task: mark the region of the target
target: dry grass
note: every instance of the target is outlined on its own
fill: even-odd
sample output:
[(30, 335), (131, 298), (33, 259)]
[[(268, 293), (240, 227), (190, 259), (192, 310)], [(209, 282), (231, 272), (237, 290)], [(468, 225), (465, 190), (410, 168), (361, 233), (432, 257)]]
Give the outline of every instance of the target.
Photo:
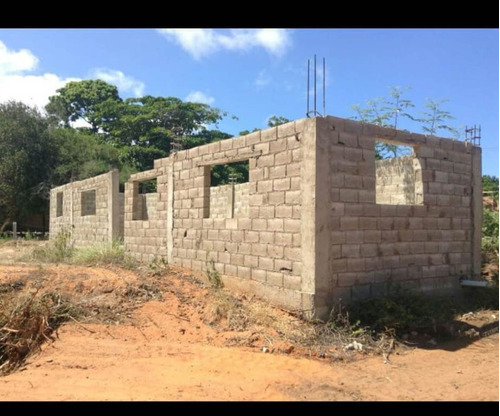
[(62, 323), (78, 315), (77, 310), (73, 304), (66, 298), (57, 293), (52, 292), (40, 293), (39, 289), (27, 294), (23, 293), (12, 296), (15, 289), (14, 285), (10, 296), (1, 296), (0, 304), (0, 374), (8, 374), (21, 366), (25, 359), (38, 350), (43, 342), (47, 340), (53, 340), (53, 334)]

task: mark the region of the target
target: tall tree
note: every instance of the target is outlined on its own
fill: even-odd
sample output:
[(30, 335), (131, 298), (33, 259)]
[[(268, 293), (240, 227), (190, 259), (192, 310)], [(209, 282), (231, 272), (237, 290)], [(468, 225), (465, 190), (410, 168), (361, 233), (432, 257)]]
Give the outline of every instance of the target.
[(13, 221), (21, 221), (29, 213), (37, 213), (44, 214), (47, 209), (46, 201), (50, 188), (50, 173), (52, 169), (57, 149), (51, 141), (48, 132), (48, 122), (35, 108), (31, 108), (20, 102), (12, 101), (0, 104), (0, 230), (3, 224)]
[(103, 121), (104, 113), (97, 108), (107, 102), (112, 103), (120, 102), (117, 87), (109, 84), (101, 80), (70, 81), (63, 87), (57, 90), (57, 94), (48, 98), (50, 103), (45, 106), (48, 114), (58, 121), (63, 123), (67, 127), (73, 122), (81, 119), (90, 124), (90, 128), (93, 133), (97, 133), (99, 126)]

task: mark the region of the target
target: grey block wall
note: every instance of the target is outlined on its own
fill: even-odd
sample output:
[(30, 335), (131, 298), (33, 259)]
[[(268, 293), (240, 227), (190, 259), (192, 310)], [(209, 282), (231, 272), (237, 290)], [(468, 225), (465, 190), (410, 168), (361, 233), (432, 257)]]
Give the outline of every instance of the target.
[(123, 238), (123, 227), (120, 223), (120, 210), (118, 172), (116, 170), (88, 179), (74, 182), (52, 189), (50, 197), (50, 239), (55, 239), (61, 231), (70, 232), (75, 246), (86, 246), (98, 243), (110, 242), (114, 239)]
[[(170, 263), (200, 271), (215, 270), (222, 274), (226, 285), (254, 293), (286, 308), (324, 317), (340, 299), (345, 302), (364, 297), (388, 293), (399, 288), (419, 290), (430, 293), (451, 293), (458, 288), (460, 277), (477, 276), (480, 272), (481, 226), (481, 149), (467, 143), (380, 127), (329, 116), (294, 121), (280, 126), (178, 152), (167, 158), (156, 160), (152, 170), (132, 175), (125, 186), (124, 205), (124, 241), (126, 251), (146, 262), (161, 258)], [(97, 212), (85, 226), (85, 232), (76, 234), (82, 245), (105, 237), (88, 234), (92, 228), (106, 230), (106, 220), (120, 221), (104, 213), (107, 207), (103, 189), (111, 185), (101, 185), (102, 175), (82, 184), (78, 190), (96, 189)], [(245, 161), (249, 161), (249, 182), (234, 186), (211, 187), (210, 166)], [(386, 141), (412, 147), (414, 155), (381, 161), (375, 160), (375, 141)], [(157, 178), (157, 193), (139, 195), (139, 182)], [(51, 221), (51, 231), (64, 223), (69, 208), (64, 204), (62, 219)], [(56, 214), (56, 194), (70, 185), (54, 189), (51, 195), (51, 213)], [(228, 206), (234, 191), (234, 209)], [(103, 223), (96, 227), (97, 218)]]

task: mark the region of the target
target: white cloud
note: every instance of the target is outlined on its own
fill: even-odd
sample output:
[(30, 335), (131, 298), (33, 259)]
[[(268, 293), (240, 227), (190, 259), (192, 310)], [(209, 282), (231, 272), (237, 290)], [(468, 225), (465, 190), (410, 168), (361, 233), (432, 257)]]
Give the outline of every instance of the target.
[(134, 97), (139, 97), (144, 95), (144, 91), (145, 85), (144, 83), (124, 74), (122, 71), (105, 68), (98, 68), (91, 71), (91, 77), (94, 78), (100, 79), (113, 85), (116, 85), (118, 89), (121, 93), (132, 93)]
[(41, 75), (25, 75), (24, 72), (28, 71), (32, 71), (36, 68), (39, 61), (37, 57), (30, 51), (26, 49), (22, 49), (18, 51), (8, 49), (4, 43), (0, 41), (0, 102), (12, 100), (20, 101), (28, 105), (37, 107), (43, 111), (44, 107), (48, 102), (48, 97), (55, 94), (56, 90), (64, 86), (67, 82), (80, 80), (76, 78), (61, 78), (57, 75), (49, 73)]
[[(21, 49), (17, 51), (9, 49), (4, 43), (0, 41), (0, 102), (12, 100), (20, 101), (28, 105), (37, 107), (43, 111), (45, 106), (49, 101), (48, 98), (56, 93), (56, 90), (63, 87), (68, 81), (80, 81), (80, 78), (62, 78), (55, 74), (51, 73), (46, 73), (38, 75), (28, 75), (24, 73), (35, 70), (38, 64), (39, 60), (32, 52), (26, 49)], [(144, 83), (126, 75), (120, 71), (109, 69), (95, 69), (92, 73), (94, 78), (98, 78), (111, 83), (117, 86), (120, 91), (132, 93), (135, 97), (143, 95), (144, 89)]]
[(185, 101), (189, 102), (193, 102), (211, 105), (215, 102), (215, 98), (207, 95), (204, 93), (200, 91), (193, 91), (189, 93), (185, 99)]
[(284, 29), (231, 29), (227, 35), (211, 29), (158, 29), (158, 32), (167, 38), (168, 40), (176, 42), (196, 59), (200, 59), (205, 56), (212, 54), (222, 49), (245, 51), (258, 47), (263, 48), (273, 55), (280, 56), (284, 54), (291, 44), (291, 35), (289, 31)]
[(30, 51), (26, 49), (22, 49), (18, 51), (9, 50), (5, 44), (0, 40), (0, 75), (7, 74), (16, 73), (26, 71), (30, 71), (36, 68), (38, 62), (38, 58)]
[(0, 74), (0, 102), (4, 102), (10, 100), (20, 101), (28, 105), (37, 107), (42, 110), (49, 101), (48, 97), (55, 94), (57, 89), (62, 88), (68, 81), (77, 81), (80, 79), (72, 78), (63, 79), (54, 74), (47, 73), (42, 75), (4, 75)]
[(261, 70), (263, 71), (260, 71), (257, 77), (254, 82), (254, 84), (258, 87), (262, 87), (268, 85), (271, 81), (271, 77), (268, 75), (266, 70)]

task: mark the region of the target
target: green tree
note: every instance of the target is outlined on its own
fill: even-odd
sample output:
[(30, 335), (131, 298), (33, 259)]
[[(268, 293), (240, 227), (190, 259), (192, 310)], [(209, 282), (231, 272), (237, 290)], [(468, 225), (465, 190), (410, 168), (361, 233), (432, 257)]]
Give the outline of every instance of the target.
[(421, 112), (423, 117), (416, 119), (418, 121), (422, 124), (422, 130), (427, 133), (435, 136), (438, 131), (443, 130), (447, 131), (455, 135), (458, 133), (455, 128), (447, 124), (448, 120), (454, 119), (450, 112), (441, 108), (442, 104), (450, 100), (445, 99), (437, 100), (431, 99), (427, 99), (425, 106), (428, 109)]
[(287, 117), (273, 115), (268, 118), (267, 123), (268, 127), (274, 127), (290, 122), (290, 121)]
[(494, 176), (487, 175), (483, 175), (482, 178), (482, 183), (483, 191), (487, 191), (492, 195), (490, 196), (498, 201), (499, 197), (499, 178)]
[[(406, 118), (420, 124), (424, 132), (428, 134), (435, 134), (440, 131), (444, 130), (451, 133), (456, 137), (460, 136), (457, 130), (446, 122), (454, 118), (451, 115), (448, 111), (442, 109), (441, 105), (448, 100), (436, 100), (428, 99), (425, 105), (426, 110), (420, 112), (421, 117), (416, 117), (410, 113), (410, 109), (415, 107), (412, 101), (403, 96), (410, 89), (409, 87), (391, 86), (389, 89), (389, 98), (380, 97), (366, 101), (366, 107), (356, 104), (350, 107), (355, 113), (353, 119), (384, 127), (398, 128), (401, 118)], [(400, 146), (388, 143), (377, 142), (375, 147), (377, 159), (402, 156), (410, 154), (411, 150), (405, 146)]]
[[(350, 107), (356, 112), (354, 119), (384, 127), (397, 128), (399, 119), (405, 117), (413, 120), (413, 116), (407, 111), (414, 106), (411, 100), (403, 98), (403, 94), (410, 89), (408, 87), (391, 86), (389, 89), (390, 98), (380, 97), (373, 99), (367, 100), (365, 108), (357, 104)], [(376, 142), (375, 149), (377, 159), (382, 159), (388, 157), (396, 157), (410, 154), (411, 150), (407, 147), (383, 142)]]
[(99, 125), (103, 123), (106, 116), (101, 109), (107, 106), (102, 104), (107, 102), (111, 105), (122, 100), (118, 95), (117, 87), (109, 84), (101, 80), (70, 81), (63, 87), (57, 90), (57, 94), (53, 96), (49, 97), (49, 102), (46, 106), (47, 113), (55, 120), (62, 123), (67, 127), (73, 122), (82, 119), (91, 125), (90, 130), (94, 133), (98, 132)]
[(21, 221), (30, 213), (45, 214), (47, 209), (46, 201), (50, 188), (50, 175), (54, 162), (57, 149), (50, 140), (47, 121), (36, 108), (31, 108), (20, 102), (11, 101), (0, 104), (0, 229), (12, 221)]
[(87, 178), (104, 173), (115, 168), (130, 174), (134, 171), (133, 167), (128, 164), (123, 156), (126, 150), (115, 146), (109, 143), (104, 143), (95, 135), (70, 128), (53, 128), (51, 131), (51, 137), (53, 142), (57, 149), (56, 156), (55, 167), (52, 173), (51, 180), (52, 185), (56, 186), (70, 182)]
[(123, 158), (127, 163), (135, 165), (136, 169), (143, 170), (152, 168), (154, 159), (168, 156), (170, 152), (171, 141), (176, 137), (180, 137), (183, 147), (187, 148), (210, 142), (216, 137), (216, 131), (207, 129), (207, 125), (215, 124), (227, 114), (218, 109), (205, 104), (186, 102), (174, 97), (161, 97), (143, 96), (145, 97), (127, 99), (123, 101), (106, 101), (97, 106), (97, 114), (102, 122), (99, 126), (101, 140), (126, 148)]

